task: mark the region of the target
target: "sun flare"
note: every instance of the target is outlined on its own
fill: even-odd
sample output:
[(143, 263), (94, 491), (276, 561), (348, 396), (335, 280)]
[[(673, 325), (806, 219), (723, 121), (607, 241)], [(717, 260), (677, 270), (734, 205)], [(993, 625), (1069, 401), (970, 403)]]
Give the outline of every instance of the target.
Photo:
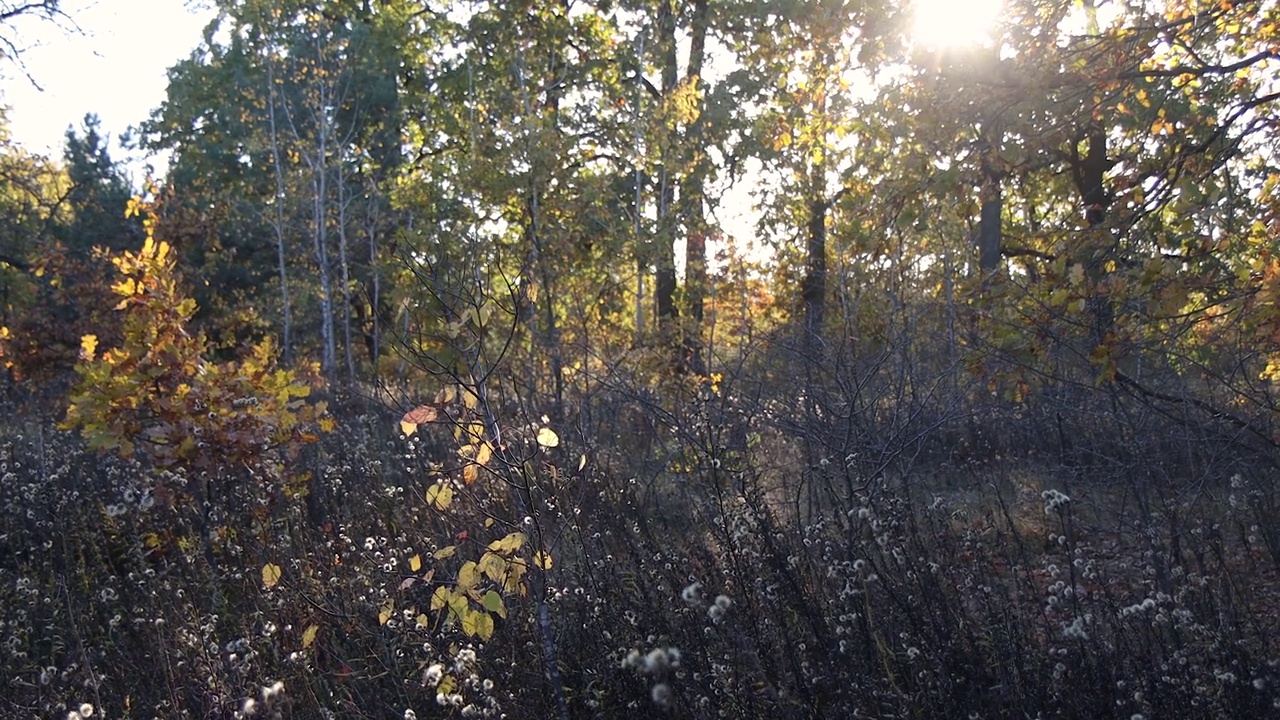
[(913, 34), (918, 44), (935, 47), (985, 43), (991, 41), (990, 33), (1003, 7), (1003, 0), (916, 0)]

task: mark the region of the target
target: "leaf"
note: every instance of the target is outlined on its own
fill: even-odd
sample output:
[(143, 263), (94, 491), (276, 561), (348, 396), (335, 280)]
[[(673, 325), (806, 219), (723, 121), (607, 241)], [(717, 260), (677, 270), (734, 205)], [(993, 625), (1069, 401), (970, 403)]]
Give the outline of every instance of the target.
[(456, 546), (451, 545), (438, 549), (433, 555), (433, 559), (440, 560), (446, 559), (454, 555), (456, 550)]
[(380, 625), (386, 625), (391, 618), (394, 612), (394, 603), (391, 599), (387, 599), (382, 605), (379, 612), (378, 619)]
[(487, 640), (491, 638), (494, 630), (494, 623), (492, 618), (488, 613), (472, 610), (468, 608), (462, 615), (462, 630), (466, 635)]
[(436, 687), (437, 696), (448, 695), (454, 692), (457, 686), (457, 680), (451, 675), (445, 675)]
[(428, 405), (421, 405), (405, 413), (400, 422), (401, 431), (407, 436), (414, 434), (418, 425), (433, 422), (438, 418), (439, 413), (435, 407)]
[(268, 589), (274, 588), (278, 583), (282, 576), (282, 570), (280, 566), (272, 563), (267, 563), (262, 568), (261, 574), (263, 585)]
[(495, 590), (489, 590), (484, 596), (482, 604), (487, 611), (495, 613), (504, 618), (508, 616), (501, 596)]
[(428, 627), (430, 624), (430, 619), (428, 615), (421, 613), (416, 617), (416, 623), (417, 627), (422, 628)]
[(421, 569), (422, 563), (420, 555), (416, 554), (409, 559), (409, 567), (412, 572), (416, 573)]
[(426, 405), (421, 405), (407, 412), (402, 418), (402, 422), (408, 422), (416, 425), (433, 422), (438, 418), (439, 412), (434, 406)]
[(318, 625), (312, 624), (304, 630), (301, 640), (303, 649), (309, 648), (314, 643), (319, 629)]
[(93, 362), (98, 341), (97, 335), (87, 334), (81, 337), (81, 352), (80, 359), (85, 362)]
[(439, 611), (448, 605), (451, 595), (450, 590), (443, 586), (436, 588), (432, 596), (430, 605), (431, 611)]
[(497, 552), (508, 553), (516, 551), (525, 543), (527, 537), (523, 532), (517, 531), (509, 534), (501, 539), (490, 542), (487, 549)]
[(474, 483), (478, 479), (479, 471), (479, 466), (475, 464), (468, 464), (463, 469), (463, 480), (465, 484), (469, 485)]
[(491, 552), (486, 552), (482, 557), (479, 563), (479, 567), (486, 577), (495, 583), (502, 584), (507, 576), (509, 564), (508, 561), (498, 554)]
[(550, 570), (553, 566), (554, 562), (550, 554), (540, 550), (534, 553), (533, 561), (535, 566), (543, 570)]
[(543, 427), (538, 430), (536, 438), (537, 444), (545, 448), (554, 448), (559, 446), (560, 440), (557, 434), (549, 428)]
[(581, 455), (577, 470), (580, 472), (584, 469), (588, 461), (585, 453)]
[(451, 504), (453, 497), (453, 488), (446, 482), (442, 482), (431, 486), (427, 491), (425, 498), (428, 504), (432, 505), (436, 509), (443, 512)]
[(477, 586), (480, 580), (480, 572), (476, 562), (472, 561), (467, 561), (459, 571), (456, 583), (457, 592), (461, 593), (465, 593), (469, 592)]
[(441, 405), (445, 405), (455, 401), (457, 394), (457, 388), (453, 385), (449, 385), (442, 387), (435, 397), (436, 404)]

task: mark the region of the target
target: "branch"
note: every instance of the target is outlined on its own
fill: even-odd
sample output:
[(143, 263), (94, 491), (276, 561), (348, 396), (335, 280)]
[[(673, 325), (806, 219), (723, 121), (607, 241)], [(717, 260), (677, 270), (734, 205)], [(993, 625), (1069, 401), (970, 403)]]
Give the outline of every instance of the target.
[(1194, 67), (1181, 65), (1168, 68), (1147, 70), (1137, 70), (1120, 73), (1118, 78), (1125, 79), (1145, 79), (1191, 75), (1199, 77), (1210, 75), (1230, 74), (1268, 60), (1280, 59), (1280, 53), (1270, 50), (1266, 50), (1228, 65), (1209, 65)]

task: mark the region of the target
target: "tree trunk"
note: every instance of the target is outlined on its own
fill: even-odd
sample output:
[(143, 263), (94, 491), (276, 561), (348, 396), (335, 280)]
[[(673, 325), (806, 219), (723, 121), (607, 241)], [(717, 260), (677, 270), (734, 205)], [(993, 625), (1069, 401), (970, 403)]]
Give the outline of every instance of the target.
[(267, 110), (270, 138), (269, 138), (276, 189), (273, 205), (274, 213), (273, 228), (277, 246), (277, 255), (278, 273), (281, 291), (282, 326), (282, 354), (285, 365), (292, 365), (293, 350), (292, 333), (292, 315), (286, 257), (286, 250), (284, 230), (285, 225), (283, 204), (286, 198), (284, 177), (280, 155), (279, 136), (276, 123), (275, 94), (273, 64), (267, 61)]
[[(676, 278), (674, 247), (675, 230), (677, 218), (674, 212), (675, 186), (671, 171), (675, 158), (669, 142), (663, 152), (662, 162), (658, 175), (657, 238), (655, 294), (655, 310), (660, 329), (670, 330), (669, 321), (678, 316), (675, 302)], [(676, 37), (677, 9), (673, 0), (662, 0), (657, 23), (658, 35), (658, 46), (662, 80), (661, 93), (663, 99), (669, 98), (678, 85), (678, 62)]]
[[(704, 302), (707, 286), (706, 244), (708, 231), (704, 210), (705, 192), (704, 185), (709, 157), (705, 150), (704, 128), (706, 120), (703, 116), (705, 108), (701, 76), (705, 58), (706, 39), (709, 21), (708, 0), (695, 0), (692, 14), (690, 55), (687, 78), (698, 90), (698, 114), (687, 134), (684, 146), (693, 156), (681, 185), (681, 201), (686, 228), (686, 263), (685, 292), (689, 315), (694, 321), (694, 334), (704, 318)], [(700, 356), (700, 339), (694, 336), (694, 354)]]
[(1002, 249), (1002, 233), (1001, 224), (1003, 197), (999, 179), (992, 177), (987, 180), (982, 189), (982, 200), (978, 240), (980, 268), (985, 274), (997, 270), (1000, 264)]
[[(1091, 319), (1093, 342), (1097, 345), (1103, 345), (1114, 324), (1114, 310), (1108, 297), (1095, 291), (1105, 274), (1107, 262), (1112, 254), (1109, 239), (1103, 236), (1106, 231), (1100, 227), (1105, 223), (1108, 200), (1105, 188), (1105, 173), (1108, 167), (1106, 131), (1100, 125), (1089, 129), (1084, 140), (1073, 145), (1073, 175), (1081, 200), (1089, 235), (1077, 260), (1083, 264), (1086, 276), (1092, 289), (1087, 304)], [(1084, 156), (1080, 154), (1080, 144), (1087, 145)]]
[(807, 255), (805, 273), (803, 277), (801, 291), (803, 306), (806, 341), (812, 351), (817, 348), (821, 337), (824, 321), (826, 290), (826, 226), (829, 204), (826, 199), (818, 199), (810, 202), (807, 226), (806, 251)]

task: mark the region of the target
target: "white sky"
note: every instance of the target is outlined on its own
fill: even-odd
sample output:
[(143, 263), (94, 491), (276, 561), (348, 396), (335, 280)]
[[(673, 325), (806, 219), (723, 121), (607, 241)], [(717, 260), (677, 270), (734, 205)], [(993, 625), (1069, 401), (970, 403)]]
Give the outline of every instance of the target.
[(80, 127), (86, 112), (99, 114), (103, 130), (110, 135), (112, 158), (122, 159), (129, 156), (116, 142), (126, 129), (143, 121), (165, 98), (167, 69), (197, 47), (204, 27), (214, 16), (211, 11), (182, 0), (64, 0), (64, 9), (83, 32), (79, 33), (28, 18), (8, 29), (9, 36), (17, 38), (26, 70), (45, 91), (37, 90), (12, 62), (0, 66), (0, 102), (7, 106), (12, 138), (31, 151), (60, 158), (66, 129), (70, 126)]

